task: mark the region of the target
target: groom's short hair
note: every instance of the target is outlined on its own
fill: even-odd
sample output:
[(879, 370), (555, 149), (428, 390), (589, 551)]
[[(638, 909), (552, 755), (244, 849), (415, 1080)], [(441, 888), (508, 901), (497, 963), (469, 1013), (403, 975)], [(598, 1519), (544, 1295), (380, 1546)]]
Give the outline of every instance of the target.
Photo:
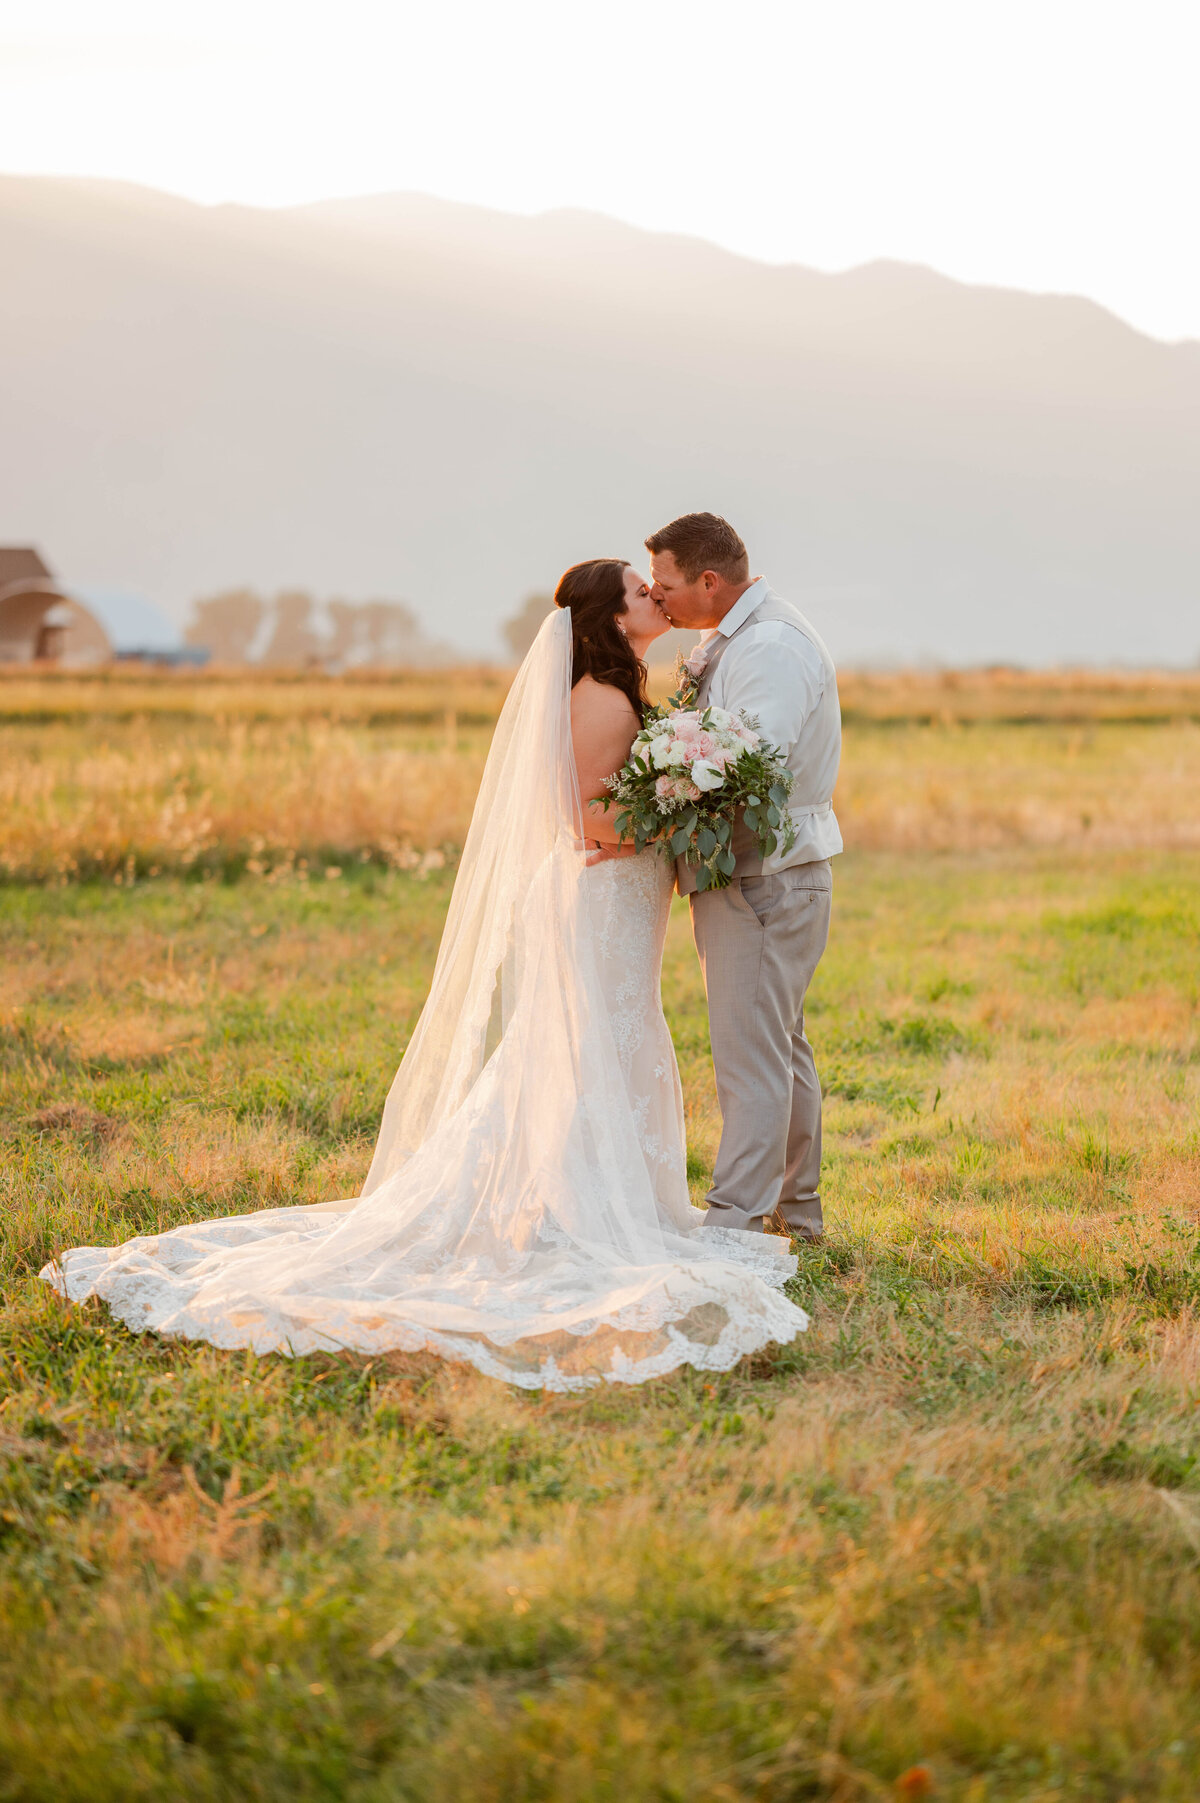
[(682, 515), (643, 541), (649, 552), (656, 554), (670, 552), (685, 580), (690, 583), (697, 581), (704, 571), (711, 570), (731, 583), (747, 581), (749, 571), (748, 555), (742, 538), (725, 519), (707, 511)]

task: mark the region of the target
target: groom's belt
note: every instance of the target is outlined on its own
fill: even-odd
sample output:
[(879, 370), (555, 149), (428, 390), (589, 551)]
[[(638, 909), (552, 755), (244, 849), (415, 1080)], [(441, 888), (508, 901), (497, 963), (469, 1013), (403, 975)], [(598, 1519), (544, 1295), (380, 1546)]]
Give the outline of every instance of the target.
[[(730, 845), (737, 859), (739, 874), (758, 874), (762, 871), (763, 857), (757, 839), (739, 816), (734, 825)], [(797, 805), (788, 804), (787, 813), (790, 819), (797, 823), (804, 819), (829, 815), (833, 804), (827, 800), (821, 803)]]

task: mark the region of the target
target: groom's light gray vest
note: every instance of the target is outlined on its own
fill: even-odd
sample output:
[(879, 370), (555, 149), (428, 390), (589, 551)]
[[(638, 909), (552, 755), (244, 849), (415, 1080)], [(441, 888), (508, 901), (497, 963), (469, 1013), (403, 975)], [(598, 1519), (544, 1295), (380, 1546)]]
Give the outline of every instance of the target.
[[(799, 609), (768, 588), (765, 597), (734, 633), (716, 640), (698, 687), (696, 705), (701, 709), (708, 705), (716, 669), (740, 636), (756, 624), (777, 620), (796, 630), (811, 643), (823, 666), (825, 681), (819, 701), (804, 721), (797, 740), (779, 747), (794, 778), (788, 809), (797, 830), (797, 844), (782, 862), (771, 860), (772, 870), (827, 857), (841, 850), (841, 839), (831, 807), (840, 758), (841, 724), (835, 666), (824, 642)], [(762, 874), (763, 862), (756, 839), (738, 818), (731, 843), (736, 856), (735, 879)], [(696, 888), (696, 871), (681, 858), (676, 861), (677, 882), (680, 894), (692, 894)], [(739, 706), (736, 693), (726, 696), (726, 704), (735, 712)]]

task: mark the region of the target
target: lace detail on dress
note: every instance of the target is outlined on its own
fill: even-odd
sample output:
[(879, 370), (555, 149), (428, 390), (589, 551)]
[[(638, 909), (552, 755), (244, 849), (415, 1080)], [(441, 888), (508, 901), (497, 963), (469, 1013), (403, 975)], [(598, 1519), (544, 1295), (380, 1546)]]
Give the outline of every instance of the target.
[[(447, 1322), (422, 1326), (421, 1315), (431, 1309), (448, 1312), (461, 1301), (455, 1283), (413, 1285), (406, 1295), (295, 1294), (270, 1300), (257, 1292), (217, 1307), (203, 1305), (200, 1273), (219, 1250), (306, 1242), (313, 1254), (337, 1231), (337, 1218), (296, 1207), (195, 1225), (113, 1249), (79, 1248), (43, 1272), (59, 1293), (76, 1301), (92, 1295), (103, 1298), (132, 1330), (298, 1357), (319, 1350), (349, 1350), (365, 1355), (430, 1349), (521, 1387), (573, 1392), (603, 1381), (637, 1383), (685, 1365), (721, 1372), (770, 1342), (788, 1342), (807, 1326), (807, 1317), (778, 1290), (796, 1270), (782, 1240), (723, 1229), (702, 1229), (676, 1247), (674, 1262), (621, 1274), (643, 1293), (600, 1313), (569, 1310), (532, 1333), (538, 1274), (526, 1260), (516, 1270), (475, 1271), (490, 1282), (488, 1331), (457, 1331)], [(571, 1300), (560, 1269), (554, 1284), (558, 1304)], [(580, 1295), (594, 1284), (594, 1273), (579, 1269)]]
[(661, 1004), (661, 967), (674, 880), (672, 864), (653, 848), (634, 857), (607, 861), (589, 872), (589, 900), (595, 925), (598, 973), (609, 1003), (613, 1039), (628, 1091), (635, 1130), (660, 1206), (682, 1222), (694, 1214), (687, 1197), (683, 1102), (675, 1053)]

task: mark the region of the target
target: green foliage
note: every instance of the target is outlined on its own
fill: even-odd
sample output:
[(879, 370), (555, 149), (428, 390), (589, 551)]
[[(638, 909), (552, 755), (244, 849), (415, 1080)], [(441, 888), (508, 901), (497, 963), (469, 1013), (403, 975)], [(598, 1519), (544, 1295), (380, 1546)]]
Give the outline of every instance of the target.
[(1195, 939), (1200, 933), (1200, 911), (1193, 895), (1168, 892), (1143, 901), (1121, 900), (1104, 905), (1067, 912), (1056, 911), (1045, 916), (1048, 929), (1066, 938), (1083, 939), (1094, 937), (1132, 942), (1152, 937), (1164, 939)]

